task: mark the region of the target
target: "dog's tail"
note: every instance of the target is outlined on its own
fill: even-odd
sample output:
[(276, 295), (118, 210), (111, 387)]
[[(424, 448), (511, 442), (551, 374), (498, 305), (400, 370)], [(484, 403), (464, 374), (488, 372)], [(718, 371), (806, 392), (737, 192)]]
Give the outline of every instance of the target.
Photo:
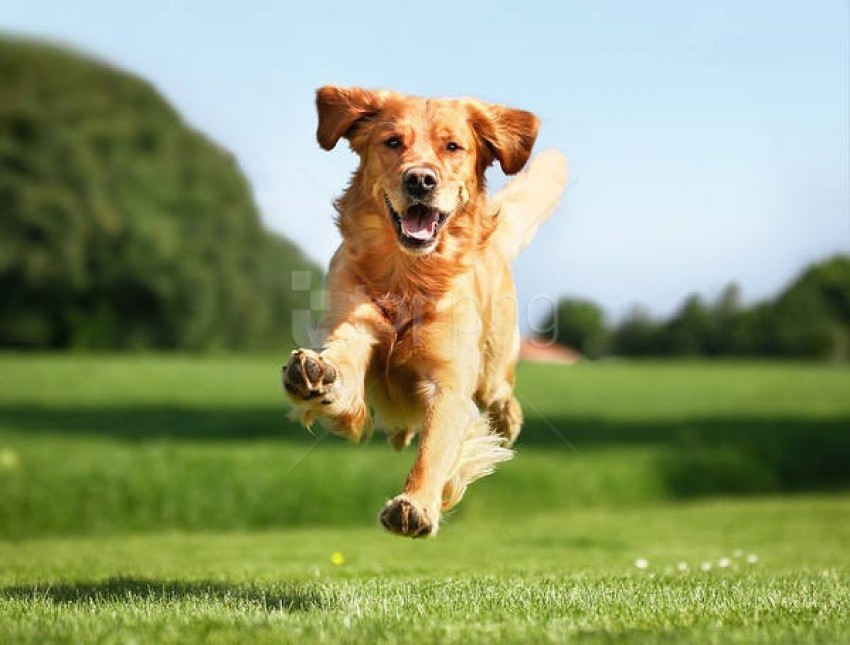
[(554, 149), (549, 149), (537, 155), (530, 163), (527, 169), (516, 176), (490, 198), (491, 212), (500, 219), (493, 234), (495, 243), (507, 261), (515, 258), (522, 249), (530, 243), (540, 225), (554, 213), (566, 187), (568, 174), (567, 161), (563, 154)]
[(513, 451), (503, 446), (503, 438), (493, 435), (486, 415), (479, 415), (468, 427), (464, 438), (459, 457), (442, 491), (442, 510), (449, 510), (460, 502), (468, 486), (476, 480), (492, 473), (499, 463), (510, 460), (513, 456)]

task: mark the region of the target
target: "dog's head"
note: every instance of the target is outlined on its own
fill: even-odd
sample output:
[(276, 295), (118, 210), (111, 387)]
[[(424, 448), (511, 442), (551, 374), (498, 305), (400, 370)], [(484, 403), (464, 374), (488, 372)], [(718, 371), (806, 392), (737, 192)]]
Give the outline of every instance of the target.
[(374, 207), (386, 214), (385, 226), (393, 228), (402, 249), (416, 255), (428, 254), (436, 247), (445, 224), (471, 201), (477, 199), (484, 191), (484, 170), (497, 159), (505, 173), (512, 174), (520, 171), (529, 158), (537, 133), (539, 121), (532, 113), (469, 99), (423, 99), (390, 92), (326, 86), (317, 91), (318, 126), (317, 137), (322, 149), (331, 150), (343, 136), (360, 157), (358, 175), (360, 190), (367, 193)]

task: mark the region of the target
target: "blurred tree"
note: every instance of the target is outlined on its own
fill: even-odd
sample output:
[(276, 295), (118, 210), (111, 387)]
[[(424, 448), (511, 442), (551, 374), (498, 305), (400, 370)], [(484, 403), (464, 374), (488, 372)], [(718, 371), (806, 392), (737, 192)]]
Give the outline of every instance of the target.
[(233, 157), (182, 122), (178, 114), (145, 82), (87, 58), (54, 47), (0, 37), (0, 339), (0, 346), (39, 348), (160, 348), (164, 349), (251, 348), (290, 344), (290, 310), (309, 308), (309, 293), (290, 290), (291, 271), (319, 272), (292, 243), (263, 229), (248, 185)]
[(614, 354), (624, 356), (632, 356), (641, 357), (657, 355), (661, 352), (661, 324), (653, 319), (642, 307), (634, 307), (614, 330), (612, 336), (612, 349)]
[(704, 304), (699, 296), (694, 294), (688, 297), (682, 306), (677, 312), (663, 327), (663, 335), (662, 346), (664, 353), (683, 356), (693, 356), (706, 355), (710, 353), (712, 335), (714, 326), (711, 312)]
[(716, 318), (721, 319), (731, 319), (741, 310), (741, 301), (740, 288), (735, 282), (730, 282), (724, 288), (719, 295), (713, 307), (713, 313)]
[(773, 319), (773, 306), (771, 302), (762, 302), (746, 308), (742, 308), (726, 320), (724, 326), (721, 330), (722, 354), (733, 356), (763, 356), (770, 355), (770, 349)]
[(559, 301), (554, 314), (554, 320), (548, 319), (542, 328), (554, 330), (556, 342), (571, 348), (590, 358), (597, 358), (608, 352), (609, 342), (609, 336), (605, 322), (604, 312), (599, 306), (592, 302), (587, 300), (564, 298)]
[(838, 256), (807, 268), (777, 299), (773, 305), (770, 353), (788, 356), (824, 358), (835, 360), (848, 360), (848, 346), (850, 342), (850, 257)]
[(736, 283), (730, 282), (720, 293), (711, 308), (711, 332), (706, 342), (706, 351), (711, 355), (715, 356), (735, 354), (732, 340), (734, 327), (742, 309), (741, 303), (740, 288)]
[(850, 361), (850, 256), (837, 256), (808, 268), (785, 290), (774, 299), (745, 307), (741, 305), (740, 290), (733, 282), (728, 285), (709, 309), (697, 295), (690, 296), (671, 319), (658, 324), (640, 309), (633, 310), (616, 328), (613, 335), (613, 348), (615, 353), (626, 356), (672, 355), (681, 356), (762, 356), (814, 358)]

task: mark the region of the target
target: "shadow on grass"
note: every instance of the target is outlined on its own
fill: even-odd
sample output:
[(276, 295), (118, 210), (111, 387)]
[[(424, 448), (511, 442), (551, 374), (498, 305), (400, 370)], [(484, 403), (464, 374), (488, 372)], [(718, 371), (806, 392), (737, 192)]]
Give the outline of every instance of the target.
[[(282, 407), (202, 408), (151, 405), (141, 406), (75, 406), (61, 407), (29, 405), (0, 405), (0, 430), (21, 430), (30, 433), (59, 434), (77, 434), (131, 440), (143, 440), (165, 438), (196, 440), (234, 440), (262, 438), (309, 442), (313, 439), (301, 426), (287, 418), (287, 410)], [(676, 443), (719, 445), (744, 440), (763, 444), (795, 437), (817, 441), (826, 437), (841, 434), (850, 438), (850, 417), (816, 418), (726, 416), (686, 418), (669, 420), (629, 421), (569, 416), (541, 416), (528, 411), (519, 442), (521, 446), (561, 447), (579, 449), (611, 445), (622, 446), (670, 445)]]
[(656, 467), (667, 492), (672, 498), (719, 494), (842, 490), (850, 487), (850, 418), (809, 419), (795, 418), (700, 417), (691, 419), (629, 422), (579, 418), (545, 419), (533, 417), (527, 420), (519, 441), (520, 446), (550, 447), (559, 443), (575, 452), (608, 446), (625, 447), (659, 447)]
[(125, 440), (145, 440), (162, 438), (196, 440), (236, 440), (265, 438), (308, 443), (315, 440), (305, 429), (287, 418), (287, 411), (284, 407), (222, 408), (196, 408), (152, 405), (148, 406), (41, 407), (37, 406), (0, 406), (0, 429), (22, 430), (31, 433), (44, 433), (93, 435)]
[(315, 592), (293, 588), (269, 591), (253, 586), (237, 585), (211, 581), (185, 582), (127, 578), (112, 578), (98, 582), (23, 585), (0, 587), (0, 598), (30, 601), (47, 600), (56, 603), (95, 605), (99, 604), (126, 603), (132, 604), (141, 601), (167, 602), (178, 601), (210, 601), (222, 603), (248, 603), (264, 610), (271, 611), (304, 612), (325, 609), (324, 600)]
[[(826, 418), (771, 418), (722, 416), (645, 421), (629, 421), (573, 417), (542, 417), (529, 412), (519, 442), (519, 448), (537, 447), (552, 451), (559, 447), (572, 454), (600, 448), (659, 447), (657, 467), (668, 493), (673, 497), (730, 493), (774, 492), (847, 489), (850, 485), (850, 417)], [(311, 444), (316, 438), (288, 419), (283, 407), (223, 408), (194, 408), (161, 406), (69, 407), (5, 406), (0, 407), (0, 429), (39, 434), (98, 436), (130, 441), (158, 439), (239, 441), (249, 439), (266, 439)]]

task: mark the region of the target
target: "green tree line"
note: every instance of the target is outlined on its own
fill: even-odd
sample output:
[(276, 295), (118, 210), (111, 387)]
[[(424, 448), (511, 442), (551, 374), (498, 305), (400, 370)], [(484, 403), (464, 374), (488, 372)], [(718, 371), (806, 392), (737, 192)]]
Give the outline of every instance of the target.
[(563, 298), (541, 328), (551, 330), (555, 340), (573, 348), (592, 359), (610, 355), (633, 357), (775, 357), (850, 361), (850, 256), (840, 255), (806, 268), (788, 287), (775, 297), (746, 306), (742, 303), (739, 288), (733, 283), (729, 284), (712, 303), (695, 294), (687, 297), (675, 313), (666, 319), (654, 317), (637, 306), (617, 324), (608, 324), (604, 310), (597, 304), (587, 299)]
[(234, 157), (183, 122), (177, 112), (146, 82), (84, 56), (49, 45), (0, 36), (0, 346), (20, 348), (155, 349), (265, 348), (292, 344), (291, 311), (309, 308), (309, 292), (291, 290), (293, 272), (308, 272), (312, 278), (300, 282), (319, 285), (319, 270), (290, 241), (264, 230), (249, 187)]

